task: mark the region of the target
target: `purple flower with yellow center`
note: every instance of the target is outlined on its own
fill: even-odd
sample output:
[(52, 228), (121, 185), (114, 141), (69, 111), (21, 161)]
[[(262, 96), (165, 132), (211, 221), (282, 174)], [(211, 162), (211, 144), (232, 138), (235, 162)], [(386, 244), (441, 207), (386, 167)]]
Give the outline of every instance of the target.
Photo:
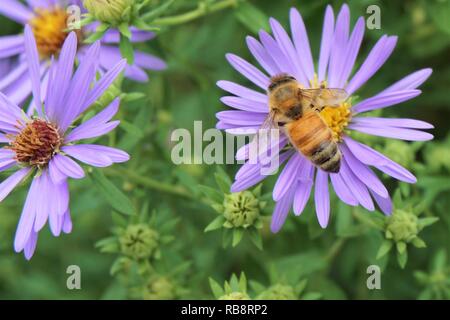
[[(305, 88), (337, 88), (346, 90), (349, 98), (337, 106), (326, 106), (320, 112), (321, 118), (332, 131), (332, 136), (342, 155), (340, 166), (337, 173), (330, 173), (317, 167), (289, 143), (289, 139), (282, 129), (278, 143), (268, 145), (266, 151), (279, 150), (279, 164), (286, 163), (278, 178), (273, 191), (273, 198), (276, 203), (272, 218), (271, 230), (278, 233), (292, 207), (295, 215), (300, 215), (304, 209), (314, 187), (315, 210), (320, 226), (325, 228), (329, 222), (330, 208), (329, 181), (337, 195), (345, 203), (352, 206), (360, 205), (372, 212), (375, 208), (374, 201), (385, 214), (391, 214), (392, 204), (388, 191), (371, 168), (375, 168), (396, 179), (409, 183), (416, 183), (416, 178), (409, 171), (375, 150), (353, 139), (350, 135), (352, 129), (366, 134), (412, 141), (430, 140), (434, 136), (420, 130), (434, 128), (431, 124), (419, 120), (384, 118), (361, 115), (366, 112), (391, 106), (411, 99), (422, 93), (417, 88), (431, 75), (431, 69), (422, 69), (403, 78), (374, 96), (352, 105), (352, 95), (378, 71), (392, 53), (398, 37), (384, 35), (375, 44), (362, 64), (358, 68), (355, 64), (364, 35), (365, 21), (361, 16), (351, 31), (350, 24), (350, 13), (347, 5), (343, 5), (336, 19), (330, 6), (326, 9), (318, 63), (315, 69), (305, 26), (299, 12), (293, 7), (290, 12), (291, 37), (275, 18), (269, 19), (273, 36), (264, 31), (259, 31), (259, 40), (247, 36), (247, 47), (265, 72), (234, 54), (227, 54), (227, 59), (233, 68), (262, 90), (262, 92), (228, 81), (219, 81), (218, 86), (233, 95), (222, 97), (221, 102), (237, 110), (219, 112), (217, 127), (233, 134), (256, 133), (269, 114), (268, 93), (271, 78), (280, 74), (287, 74), (293, 77)], [(250, 161), (249, 145), (244, 145), (236, 154), (237, 160), (246, 160), (236, 175), (231, 190), (235, 192), (245, 190), (263, 180), (267, 175), (262, 173), (263, 161)]]
[(30, 259), (35, 250), (38, 233), (48, 221), (52, 234), (58, 236), (61, 232), (69, 233), (72, 228), (69, 207), (69, 199), (68, 178), (80, 179), (84, 177), (84, 170), (74, 159), (94, 167), (104, 167), (129, 160), (129, 155), (123, 151), (110, 147), (94, 144), (75, 144), (80, 140), (98, 137), (110, 132), (118, 125), (120, 121), (110, 121), (118, 110), (119, 100), (115, 100), (101, 112), (72, 129), (73, 122), (94, 102), (99, 98), (124, 69), (126, 61), (122, 60), (95, 82), (98, 66), (98, 58), (100, 54), (100, 43), (96, 42), (87, 49), (85, 56), (74, 73), (73, 69), (77, 47), (77, 35), (73, 32), (69, 34), (62, 47), (58, 63), (51, 63), (46, 88), (45, 102), (40, 104), (43, 85), (40, 80), (38, 51), (31, 27), (27, 25), (25, 29), (25, 45), (27, 66), (31, 80), (36, 116), (28, 116), (4, 94), (0, 93), (0, 143), (5, 144), (0, 150), (0, 171), (17, 167), (18, 170), (0, 184), (0, 202), (19, 184), (29, 176), (33, 177), (17, 229), (14, 244), (15, 252), (24, 251), (25, 258)]
[[(49, 64), (52, 56), (57, 57), (69, 33), (67, 23), (71, 20), (69, 15), (71, 11), (66, 9), (71, 5), (76, 5), (84, 12), (81, 0), (28, 0), (26, 5), (16, 0), (1, 0), (0, 13), (21, 24), (29, 24), (34, 34), (38, 48), (40, 63), (40, 76), (45, 87), (49, 74)], [(4, 93), (17, 104), (21, 104), (31, 93), (31, 83), (28, 77), (26, 59), (24, 59), (25, 50), (24, 43), (24, 34), (0, 37), (0, 61), (7, 58), (15, 58), (16, 62), (8, 74), (0, 79), (0, 91)], [(163, 70), (166, 66), (165, 62), (159, 58), (144, 52), (135, 50), (135, 63), (126, 67), (124, 75), (133, 80), (141, 82), (148, 81), (148, 76), (145, 70)], [(99, 71), (104, 71), (109, 69), (122, 59), (118, 44), (120, 40), (119, 31), (110, 28), (101, 39), (102, 44), (99, 56)], [(136, 43), (151, 40), (155, 35), (151, 32), (130, 28), (131, 34), (131, 42)], [(83, 43), (84, 39), (95, 30), (96, 24), (92, 23), (79, 30), (75, 30), (79, 44)], [(88, 46), (80, 44), (77, 55), (80, 60), (85, 57)], [(45, 98), (45, 89), (41, 96)]]

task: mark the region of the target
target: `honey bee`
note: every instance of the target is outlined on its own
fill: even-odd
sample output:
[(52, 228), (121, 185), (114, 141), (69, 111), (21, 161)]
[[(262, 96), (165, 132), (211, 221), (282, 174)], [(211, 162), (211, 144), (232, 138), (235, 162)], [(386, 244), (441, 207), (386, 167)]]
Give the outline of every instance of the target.
[(263, 124), (261, 128), (267, 129), (272, 128), (281, 128), (287, 135), (291, 143), (300, 153), (306, 157), (317, 167), (327, 172), (334, 173), (339, 172), (341, 163), (341, 153), (338, 147), (337, 142), (333, 139), (331, 130), (322, 118), (319, 113), (325, 106), (336, 107), (347, 98), (347, 93), (344, 89), (324, 88), (310, 89), (302, 88), (295, 78), (287, 74), (282, 74), (271, 78), (268, 90), (270, 112)]

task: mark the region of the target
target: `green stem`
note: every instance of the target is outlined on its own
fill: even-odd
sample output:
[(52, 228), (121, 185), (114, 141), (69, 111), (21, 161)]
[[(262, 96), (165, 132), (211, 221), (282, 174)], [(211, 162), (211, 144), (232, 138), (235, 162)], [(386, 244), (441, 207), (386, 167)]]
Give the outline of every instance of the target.
[(345, 243), (346, 239), (345, 238), (341, 238), (334, 243), (325, 257), (325, 259), (329, 265), (335, 258), (336, 258)]
[(191, 21), (211, 13), (237, 6), (240, 0), (223, 0), (216, 3), (209, 5), (204, 2), (199, 3), (198, 7), (191, 11), (178, 15), (166, 17), (159, 18), (152, 21), (151, 22), (153, 25), (166, 26), (181, 24)]
[(132, 171), (124, 169), (118, 169), (110, 169), (105, 173), (115, 176), (119, 176), (124, 177), (132, 182), (151, 189), (165, 193), (182, 197), (189, 199), (196, 199), (189, 191), (184, 188), (179, 186), (166, 183), (144, 176), (138, 174)]

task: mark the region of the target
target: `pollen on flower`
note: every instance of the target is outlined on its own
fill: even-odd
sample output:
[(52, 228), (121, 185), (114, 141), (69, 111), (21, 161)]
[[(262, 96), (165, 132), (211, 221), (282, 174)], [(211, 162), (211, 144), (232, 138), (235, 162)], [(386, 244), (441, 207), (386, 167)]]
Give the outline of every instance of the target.
[(26, 123), (22, 130), (14, 139), (7, 148), (8, 148), (14, 151), (16, 155), (15, 157), (17, 161), (23, 164), (33, 166), (37, 166), (41, 167), (47, 164), (58, 150), (62, 142), (58, 129), (50, 123), (41, 119), (36, 119)]
[(348, 102), (344, 102), (338, 107), (330, 107), (328, 106), (323, 109), (320, 113), (322, 117), (328, 126), (332, 131), (333, 139), (339, 143), (342, 139), (342, 135), (345, 129), (348, 125), (351, 119), (351, 110), (350, 112), (351, 104)]
[[(68, 13), (62, 8), (57, 6), (50, 8), (39, 8), (35, 9), (35, 15), (29, 22), (36, 40), (39, 54), (43, 57), (49, 57), (58, 54), (67, 36), (69, 31), (67, 27)], [(79, 40), (81, 33), (75, 30)]]

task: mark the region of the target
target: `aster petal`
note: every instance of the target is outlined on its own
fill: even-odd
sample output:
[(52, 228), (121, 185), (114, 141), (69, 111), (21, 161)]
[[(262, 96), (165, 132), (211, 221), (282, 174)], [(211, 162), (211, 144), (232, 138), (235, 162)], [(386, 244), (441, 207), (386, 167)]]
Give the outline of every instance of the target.
[(128, 161), (130, 158), (129, 154), (122, 150), (115, 148), (101, 145), (89, 144), (78, 145), (81, 147), (85, 149), (85, 150), (89, 150), (108, 157), (109, 158), (114, 162), (112, 163), (120, 163)]
[(0, 7), (0, 14), (2, 14), (11, 19), (19, 23), (24, 24), (32, 18), (33, 14), (31, 10), (30, 10), (25, 6), (21, 3), (15, 0), (2, 0), (2, 4)]
[[(28, 70), (28, 65), (26, 59), (25, 59), (18, 61), (17, 65), (13, 66), (15, 67), (5, 75), (2, 75), (2, 77), (0, 80), (0, 90), (4, 92), (6, 88), (17, 81), (21, 76), (25, 74), (28, 76), (27, 72)], [(23, 48), (23, 43), (22, 46)]]
[(85, 176), (84, 172), (80, 165), (79, 165), (72, 159), (61, 154), (56, 154), (52, 159), (49, 164), (50, 171), (50, 175), (54, 183), (59, 183), (69, 177), (76, 179), (80, 179)]
[(37, 243), (38, 235), (38, 233), (33, 231), (32, 231), (28, 240), (23, 250), (24, 251), (24, 255), (26, 260), (30, 260), (32, 257), (35, 251)]
[(403, 128), (424, 129), (430, 129), (434, 128), (434, 126), (426, 122), (414, 119), (392, 118), (365, 117), (352, 117), (352, 122), (360, 125), (378, 127), (392, 127)]
[(6, 120), (11, 123), (15, 123), (18, 119), (22, 119), (22, 110), (13, 102), (6, 96), (2, 93), (0, 91), (0, 110), (2, 117), (4, 121)]
[(350, 24), (350, 12), (348, 7), (345, 3), (341, 9), (337, 17), (336, 24), (335, 32), (333, 37), (332, 48), (330, 56), (329, 68), (328, 73), (328, 86), (332, 88), (339, 88), (339, 79), (346, 57), (345, 55), (348, 41)]
[(403, 128), (399, 128), (386, 126), (384, 127), (380, 126), (376, 127), (364, 125), (356, 124), (351, 124), (346, 128), (353, 130), (372, 135), (398, 139), (410, 141), (425, 141), (433, 139), (433, 135), (429, 133), (417, 130)]
[(294, 198), (293, 205), (294, 214), (298, 216), (302, 213), (309, 199), (311, 192), (313, 183), (313, 179), (315, 168), (311, 165), (309, 165), (309, 174), (308, 179), (303, 179), (297, 183), (297, 185)]
[(392, 200), (391, 199), (389, 195), (386, 197), (382, 197), (376, 193), (375, 193), (371, 191), (371, 194), (380, 208), (383, 213), (387, 215), (391, 215), (393, 208)]
[(342, 201), (347, 204), (351, 206), (357, 206), (359, 203), (357, 199), (355, 198), (345, 182), (339, 174), (330, 174), (330, 178), (333, 186), (333, 188), (336, 194), (340, 199)]
[(355, 64), (356, 59), (363, 39), (365, 27), (365, 22), (363, 17), (360, 17), (357, 22), (346, 46), (345, 53), (342, 62), (341, 70), (337, 81), (336, 88), (342, 88), (344, 87)]
[(0, 201), (3, 201), (11, 192), (27, 175), (30, 171), (32, 169), (28, 168), (24, 168), (19, 170), (10, 176), (1, 183), (0, 184)]
[(258, 62), (270, 75), (276, 74), (281, 72), (276, 63), (271, 56), (261, 44), (259, 41), (252, 37), (248, 36), (246, 38), (247, 45), (250, 51), (254, 57)]
[(273, 191), (273, 200), (278, 201), (290, 190), (297, 180), (298, 170), (300, 166), (303, 162), (304, 157), (300, 157), (299, 153), (295, 153), (289, 160), (279, 176), (275, 184)]
[(348, 137), (344, 137), (344, 141), (350, 150), (354, 155), (357, 158), (366, 165), (370, 165), (375, 167), (379, 170), (399, 180), (410, 183), (415, 183), (417, 180), (414, 175), (407, 170), (401, 166), (375, 150)]
[(94, 151), (87, 148), (83, 145), (73, 145), (69, 146), (65, 146), (61, 149), (63, 152), (76, 159), (87, 164), (97, 167), (106, 167), (112, 165), (113, 161), (107, 156)]
[(354, 174), (356, 176), (370, 189), (379, 195), (385, 198), (389, 196), (388, 191), (379, 179), (372, 170), (371, 170), (359, 160), (355, 157), (345, 144), (341, 144), (341, 150), (343, 154), (343, 159), (348, 165), (348, 166)]
[(419, 90), (406, 90), (402, 91), (389, 92), (384, 94), (380, 94), (367, 99), (363, 100), (352, 107), (352, 111), (355, 113), (358, 113), (370, 111), (387, 107), (404, 102), (417, 96), (422, 92)]
[(135, 59), (135, 64), (138, 66), (148, 70), (163, 70), (167, 68), (167, 64), (161, 59), (157, 57), (150, 54), (139, 51), (136, 51), (134, 55)]
[(64, 215), (63, 218), (62, 227), (62, 231), (67, 234), (71, 232), (72, 230), (72, 222), (70, 214), (70, 213), (69, 209)]
[(364, 184), (351, 170), (345, 161), (342, 161), (340, 171), (339, 173), (354, 196), (363, 207), (370, 211), (374, 211), (374, 205), (367, 188)]
[(428, 79), (432, 72), (433, 69), (427, 68), (416, 71), (393, 84), (384, 90), (378, 95), (381, 95), (398, 91), (410, 90), (415, 89)]
[(225, 96), (220, 99), (222, 103), (229, 106), (240, 110), (254, 112), (263, 113), (267, 114), (269, 110), (267, 103), (259, 102), (254, 101), (243, 98), (231, 96)]
[[(314, 77), (314, 66), (308, 37), (306, 29), (302, 18), (298, 10), (294, 8), (291, 8), (290, 13), (290, 24), (292, 35), (293, 42), (297, 53), (297, 57), (294, 56), (294, 63), (299, 62), (307, 80), (311, 81)], [(309, 86), (309, 82), (305, 84), (305, 86)]]
[(326, 228), (328, 224), (329, 220), (330, 208), (330, 203), (328, 185), (328, 173), (321, 170), (317, 170), (316, 178), (315, 183), (315, 191), (314, 195), (315, 199), (316, 213), (319, 223), (322, 228)]
[(226, 57), (229, 62), (233, 67), (235, 69), (245, 77), (252, 82), (258, 86), (265, 90), (267, 89), (270, 83), (269, 78), (259, 70), (245, 60), (233, 54), (227, 54)]
[(242, 126), (261, 125), (267, 117), (267, 114), (263, 113), (258, 113), (245, 111), (227, 110), (216, 113), (216, 117), (220, 120), (237, 126)]
[(26, 24), (25, 29), (25, 50), (28, 62), (28, 64), (32, 86), (32, 90), (36, 108), (39, 116), (41, 117), (43, 116), (42, 111), (41, 100), (41, 87), (40, 85), (41, 81), (40, 67), (37, 47), (35, 39), (32, 31), (30, 26)]
[(23, 35), (14, 35), (10, 36), (4, 36), (0, 37), (0, 59), (11, 57), (19, 54), (23, 52), (24, 43), (24, 39)]
[[(130, 27), (131, 37), (131, 42), (141, 42), (148, 41), (154, 38), (155, 38), (155, 34), (152, 32), (148, 31), (140, 30), (134, 27)], [(120, 41), (120, 32), (117, 30), (113, 29), (109, 29), (102, 38), (102, 42), (109, 43), (119, 43)]]
[(37, 199), (35, 204), (36, 216), (33, 229), (36, 233), (40, 231), (47, 221), (51, 208), (50, 202), (54, 203), (53, 202), (53, 197), (58, 198), (53, 192), (54, 191), (53, 184), (50, 180), (47, 170), (43, 170), (41, 175), (33, 179), (36, 184), (36, 189), (38, 189), (40, 193), (39, 197)]
[(116, 98), (102, 111), (93, 117), (74, 129), (69, 133), (65, 139), (65, 143), (72, 142), (78, 140), (96, 137), (104, 134), (110, 131), (116, 127), (119, 123), (118, 121), (109, 123), (108, 122), (118, 111), (120, 100), (119, 98)]
[(332, 41), (334, 34), (334, 15), (332, 7), (329, 4), (326, 9), (324, 20), (322, 35), (321, 39), (320, 54), (318, 68), (318, 82), (325, 80), (332, 45), (333, 41)]
[(396, 36), (389, 37), (387, 36), (382, 36), (372, 49), (368, 56), (364, 62), (346, 87), (346, 90), (349, 95), (351, 95), (364, 84), (367, 80), (373, 76), (389, 57), (393, 51), (395, 47), (397, 40)]
[(273, 214), (272, 213), (271, 227), (271, 232), (276, 233), (280, 230), (284, 223), (291, 207), (292, 206), (295, 190), (292, 189), (282, 198), (276, 203)]
[(217, 82), (217, 86), (226, 91), (244, 99), (249, 100), (256, 102), (265, 104), (267, 107), (268, 100), (267, 95), (245, 87), (236, 83), (228, 81), (223, 81), (223, 80)]

